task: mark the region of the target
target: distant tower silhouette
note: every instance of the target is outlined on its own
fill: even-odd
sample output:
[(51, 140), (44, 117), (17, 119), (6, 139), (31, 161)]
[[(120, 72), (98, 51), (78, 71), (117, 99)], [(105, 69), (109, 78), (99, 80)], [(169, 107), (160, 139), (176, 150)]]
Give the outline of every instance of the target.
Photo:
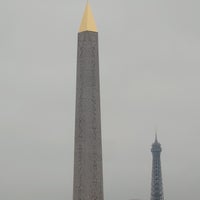
[(161, 166), (160, 154), (162, 150), (161, 147), (161, 146), (157, 139), (157, 133), (155, 136), (155, 141), (152, 145), (151, 151), (152, 153), (153, 158), (152, 163), (152, 175), (151, 192), (151, 200), (164, 200), (163, 189), (162, 179)]

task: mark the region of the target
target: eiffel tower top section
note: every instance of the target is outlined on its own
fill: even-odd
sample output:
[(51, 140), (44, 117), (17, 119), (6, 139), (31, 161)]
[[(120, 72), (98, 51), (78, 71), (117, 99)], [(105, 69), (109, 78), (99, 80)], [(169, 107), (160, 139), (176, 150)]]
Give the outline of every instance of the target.
[(154, 152), (161, 152), (162, 150), (161, 145), (158, 141), (157, 137), (157, 133), (156, 132), (155, 139), (155, 140), (153, 144), (152, 143), (152, 147), (151, 151)]

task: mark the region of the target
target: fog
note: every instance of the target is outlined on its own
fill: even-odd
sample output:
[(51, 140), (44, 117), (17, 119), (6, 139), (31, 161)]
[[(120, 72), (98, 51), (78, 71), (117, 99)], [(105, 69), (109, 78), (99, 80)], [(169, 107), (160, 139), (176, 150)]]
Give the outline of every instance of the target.
[[(104, 192), (105, 200), (122, 200), (139, 199), (146, 200), (150, 199), (151, 173), (152, 158), (150, 148), (154, 140), (155, 128), (158, 132), (158, 138), (163, 150), (161, 155), (164, 192), (165, 200), (178, 200), (199, 199), (200, 173), (199, 146), (200, 138), (200, 81), (199, 77), (200, 73), (200, 37), (199, 12), (200, 2), (196, 0), (170, 0), (166, 1), (156, 0), (115, 0), (105, 1), (90, 0), (99, 33), (100, 76), (101, 82), (101, 98), (104, 180)], [(82, 0), (0, 0), (0, 90), (1, 94), (0, 103), (0, 199), (5, 200), (72, 200), (73, 172), (73, 163), (75, 104), (77, 34), (86, 2)]]

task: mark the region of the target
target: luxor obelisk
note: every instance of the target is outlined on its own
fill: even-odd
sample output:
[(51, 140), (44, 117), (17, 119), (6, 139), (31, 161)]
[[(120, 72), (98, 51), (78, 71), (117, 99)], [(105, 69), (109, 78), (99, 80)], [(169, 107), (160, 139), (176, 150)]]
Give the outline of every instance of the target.
[(87, 3), (78, 35), (78, 44), (77, 67), (76, 105), (75, 130), (75, 142), (74, 165), (74, 177), (73, 196), (73, 200), (103, 200), (103, 180), (102, 157), (101, 127), (100, 102), (99, 68), (98, 45), (98, 35), (93, 15), (89, 3)]

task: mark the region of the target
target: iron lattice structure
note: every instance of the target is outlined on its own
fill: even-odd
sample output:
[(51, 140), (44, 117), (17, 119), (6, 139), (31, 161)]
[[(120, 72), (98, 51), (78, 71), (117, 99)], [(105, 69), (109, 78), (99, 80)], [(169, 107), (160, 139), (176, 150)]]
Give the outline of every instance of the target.
[(153, 158), (152, 161), (152, 175), (151, 192), (151, 200), (164, 200), (163, 187), (162, 178), (161, 165), (161, 161), (160, 157), (161, 151), (162, 151), (161, 146), (157, 139), (157, 137), (156, 135), (155, 141), (152, 145), (151, 151), (152, 153)]

